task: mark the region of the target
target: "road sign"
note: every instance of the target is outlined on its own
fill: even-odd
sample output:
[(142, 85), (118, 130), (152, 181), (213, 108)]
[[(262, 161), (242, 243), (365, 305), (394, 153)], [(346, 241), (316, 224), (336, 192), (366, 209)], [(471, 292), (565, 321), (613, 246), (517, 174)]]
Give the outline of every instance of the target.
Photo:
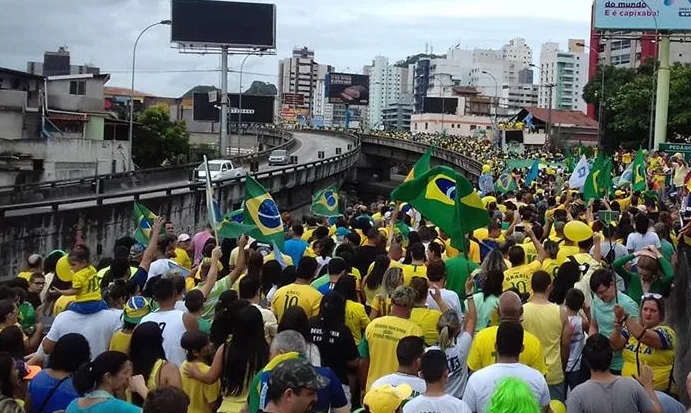
[(659, 150), (668, 154), (672, 155), (676, 153), (681, 153), (684, 157), (687, 162), (691, 162), (691, 144), (687, 143), (659, 143)]

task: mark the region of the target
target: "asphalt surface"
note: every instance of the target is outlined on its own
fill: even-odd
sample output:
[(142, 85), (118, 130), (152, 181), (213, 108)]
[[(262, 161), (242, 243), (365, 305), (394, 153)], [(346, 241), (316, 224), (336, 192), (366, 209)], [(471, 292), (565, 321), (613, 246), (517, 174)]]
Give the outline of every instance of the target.
[[(290, 156), (298, 156), (298, 164), (310, 163), (318, 160), (318, 152), (323, 150), (325, 159), (336, 155), (336, 148), (340, 147), (344, 154), (347, 150), (347, 145), (352, 142), (346, 138), (335, 135), (311, 134), (313, 133), (295, 131), (294, 136), (297, 142), (294, 148), (290, 150)], [(143, 190), (151, 191), (140, 195), (140, 200), (156, 198), (166, 195), (166, 189), (170, 187), (186, 185), (188, 180), (179, 180), (163, 184), (158, 184), (150, 186), (141, 186), (131, 189), (124, 189), (120, 191), (108, 191), (106, 195), (113, 195), (122, 194), (122, 197), (111, 198), (104, 200), (103, 205), (115, 204), (133, 200), (132, 192), (139, 192)], [(6, 218), (24, 216), (52, 211), (50, 207), (19, 209), (5, 212)], [(86, 202), (68, 203), (59, 206), (59, 210), (69, 210), (95, 206), (96, 201), (84, 201)], [(259, 164), (259, 173), (283, 168), (287, 165), (280, 165), (270, 166), (266, 161)], [(173, 190), (171, 194), (189, 193), (190, 187)]]

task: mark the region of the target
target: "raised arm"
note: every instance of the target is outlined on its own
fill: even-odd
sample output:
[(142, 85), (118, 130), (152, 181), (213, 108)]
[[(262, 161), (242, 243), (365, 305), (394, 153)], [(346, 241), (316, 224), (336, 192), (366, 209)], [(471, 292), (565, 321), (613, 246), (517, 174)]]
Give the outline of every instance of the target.
[(218, 264), (222, 254), (220, 246), (216, 246), (213, 250), (211, 255), (211, 259), (210, 268), (209, 268), (206, 281), (200, 290), (205, 298), (209, 295), (211, 291), (217, 280), (218, 274)]
[(465, 316), (465, 320), (464, 331), (468, 333), (472, 336), (474, 336), (475, 330), (477, 323), (477, 312), (473, 296), (474, 282), (472, 277), (467, 277), (465, 285), (465, 289), (466, 297), (467, 308)]

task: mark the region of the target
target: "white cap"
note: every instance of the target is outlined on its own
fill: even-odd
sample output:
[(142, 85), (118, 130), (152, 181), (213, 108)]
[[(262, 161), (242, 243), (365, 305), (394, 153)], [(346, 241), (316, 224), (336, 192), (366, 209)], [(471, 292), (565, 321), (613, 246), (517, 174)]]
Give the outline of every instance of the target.
[(191, 239), (190, 235), (183, 233), (184, 234), (180, 234), (177, 239), (179, 243), (180, 242), (185, 242), (190, 240)]

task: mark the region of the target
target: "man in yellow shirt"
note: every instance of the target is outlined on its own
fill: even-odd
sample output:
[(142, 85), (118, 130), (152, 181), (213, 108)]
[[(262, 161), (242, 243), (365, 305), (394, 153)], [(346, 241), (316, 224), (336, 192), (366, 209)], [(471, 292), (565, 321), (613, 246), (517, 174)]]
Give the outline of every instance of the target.
[(425, 246), (421, 243), (414, 243), (409, 247), (412, 259), (411, 264), (407, 264), (403, 265), (403, 270), (404, 284), (409, 286), (413, 277), (421, 277), (427, 279), (425, 261), (426, 256), (425, 251)]
[(534, 261), (530, 263), (526, 263), (526, 254), (524, 249), (520, 246), (514, 246), (509, 249), (509, 259), (512, 267), (504, 271), (504, 278), (503, 287), (504, 291), (514, 288), (522, 295), (526, 294), (532, 296), (531, 280), (533, 273), (542, 269), (542, 262), (546, 254), (544, 248), (535, 235), (532, 228), (529, 226), (524, 229), (537, 250), (537, 256)]
[(571, 339), (571, 331), (566, 310), (558, 305), (550, 302), (548, 298), (552, 288), (550, 275), (544, 271), (539, 271), (533, 274), (532, 281), (533, 296), (530, 301), (523, 306), (523, 319), (522, 323), (525, 331), (534, 335), (538, 338), (544, 351), (547, 370), (546, 379), (549, 389), (551, 399), (564, 402), (566, 398), (564, 383), (564, 375), (563, 370), (568, 362)]
[[(483, 329), (477, 333), (471, 346), (467, 361), (468, 367), (471, 372), (477, 371), (496, 362), (496, 338), (498, 326), (491, 326)], [(519, 362), (535, 369), (544, 374), (547, 372), (542, 346), (538, 338), (526, 331), (523, 338), (523, 350), (520, 354), (519, 358)], [(515, 293), (510, 291), (502, 294), (499, 301), (499, 314), (501, 323), (520, 323), (523, 313), (523, 309), (520, 297)]]
[(312, 257), (303, 257), (298, 265), (296, 279), (294, 283), (279, 288), (274, 295), (271, 305), (279, 324), (283, 315), (288, 308), (298, 305), (302, 307), (310, 318), (318, 315), (322, 294), (309, 284), (317, 271), (317, 261)]
[(365, 334), (359, 346), (359, 351), (361, 359), (360, 371), (360, 383), (367, 383), (364, 390), (368, 390), (374, 381), (388, 374), (393, 373), (398, 370), (397, 345), (402, 338), (409, 336), (423, 337), (423, 332), (419, 325), (409, 320), (415, 299), (415, 291), (409, 286), (403, 285), (396, 288), (391, 296), (392, 306), (390, 315), (377, 318), (371, 322), (365, 330)]

